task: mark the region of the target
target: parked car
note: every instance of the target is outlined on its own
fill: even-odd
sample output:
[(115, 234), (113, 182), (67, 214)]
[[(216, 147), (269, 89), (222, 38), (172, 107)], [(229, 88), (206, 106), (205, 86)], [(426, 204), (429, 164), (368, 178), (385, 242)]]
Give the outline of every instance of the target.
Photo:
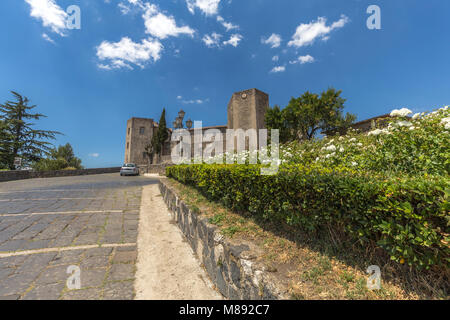
[(133, 163), (127, 163), (123, 165), (120, 170), (120, 174), (121, 176), (132, 175), (139, 175), (139, 168)]

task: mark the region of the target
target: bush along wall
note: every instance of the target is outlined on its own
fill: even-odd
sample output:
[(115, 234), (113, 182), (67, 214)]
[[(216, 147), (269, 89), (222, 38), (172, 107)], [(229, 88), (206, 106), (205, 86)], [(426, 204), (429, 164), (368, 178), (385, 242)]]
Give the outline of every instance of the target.
[(210, 200), (219, 201), (227, 207), (238, 212), (248, 212), (266, 219), (283, 222), (293, 226), (299, 226), (302, 231), (315, 231), (328, 227), (343, 233), (365, 245), (375, 245), (384, 249), (390, 256), (392, 260), (419, 268), (429, 268), (433, 267), (448, 271), (450, 259), (449, 236), (450, 219), (448, 198), (450, 191), (450, 181), (442, 176), (389, 177), (357, 173), (348, 169), (328, 169), (317, 167), (307, 167), (300, 164), (281, 166), (277, 175), (269, 176), (260, 175), (260, 165), (232, 165), (200, 164), (172, 166), (166, 169), (167, 176), (197, 188)]

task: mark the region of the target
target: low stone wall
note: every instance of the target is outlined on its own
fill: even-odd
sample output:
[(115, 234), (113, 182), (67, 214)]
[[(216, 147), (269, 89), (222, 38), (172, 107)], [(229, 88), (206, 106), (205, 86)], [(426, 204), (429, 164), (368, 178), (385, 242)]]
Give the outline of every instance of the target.
[(115, 167), (113, 168), (99, 168), (91, 169), (69, 170), (43, 171), (0, 171), (0, 182), (11, 181), (16, 180), (38, 178), (45, 178), (56, 177), (73, 176), (88, 175), (110, 173), (120, 173), (120, 167)]
[(229, 239), (225, 239), (220, 233), (216, 226), (209, 223), (207, 219), (200, 216), (194, 212), (177, 196), (175, 191), (167, 184), (167, 179), (161, 179), (159, 185), (161, 193), (174, 219), (206, 270), (212, 281), (223, 296), (232, 300), (289, 299), (286, 290), (282, 289), (269, 269), (258, 261), (258, 252), (248, 243), (234, 243)]
[(147, 166), (139, 166), (141, 174), (142, 173), (150, 173), (154, 174), (165, 175), (166, 169), (168, 167), (174, 165), (171, 163), (162, 163), (160, 164), (155, 164)]

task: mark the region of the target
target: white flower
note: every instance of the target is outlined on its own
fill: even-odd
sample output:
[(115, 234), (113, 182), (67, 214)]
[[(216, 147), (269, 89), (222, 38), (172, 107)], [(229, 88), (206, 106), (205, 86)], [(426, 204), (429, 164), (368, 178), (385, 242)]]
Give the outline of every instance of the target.
[(443, 124), (450, 123), (450, 117), (445, 118), (441, 119), (441, 124)]
[(415, 128), (415, 126), (411, 126), (410, 128), (409, 126), (409, 130), (414, 130)]
[(361, 143), (357, 143), (357, 146), (363, 146), (363, 144)]
[(353, 161), (351, 164), (353, 166), (357, 166), (358, 164), (358, 163)]
[(382, 134), (389, 134), (388, 130), (384, 129), (375, 129), (368, 133), (368, 135), (374, 135), (376, 136)]
[(399, 116), (400, 117), (404, 117), (412, 113), (412, 111), (406, 108), (401, 108), (403, 109), (394, 109), (390, 114), (391, 117)]
[(413, 125), (410, 122), (406, 121), (399, 121), (395, 124), (397, 124), (397, 126), (402, 127), (409, 127)]
[(326, 146), (325, 150), (330, 151), (335, 151), (336, 149), (337, 148), (333, 145), (331, 145), (327, 147)]
[(356, 138), (352, 138), (348, 141), (351, 142), (357, 141), (357, 139)]
[(320, 157), (317, 157), (315, 161), (316, 161), (316, 162), (320, 160)]
[(340, 147), (339, 152), (342, 152), (340, 153), (344, 152), (344, 148), (342, 147)]
[(441, 124), (443, 124), (446, 130), (450, 130), (450, 117), (446, 117), (448, 118), (444, 118), (441, 120)]
[(327, 159), (331, 157), (334, 157), (335, 155), (334, 151), (333, 153), (329, 154), (328, 154), (324, 157), (327, 158)]
[(417, 120), (420, 116), (422, 114), (419, 113), (417, 113), (412, 116), (412, 120)]

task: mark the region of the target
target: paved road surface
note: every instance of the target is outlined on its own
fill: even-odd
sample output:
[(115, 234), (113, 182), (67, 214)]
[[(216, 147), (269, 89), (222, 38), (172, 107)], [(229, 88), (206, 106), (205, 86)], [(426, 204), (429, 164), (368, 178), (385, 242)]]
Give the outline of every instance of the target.
[[(157, 183), (157, 179), (142, 177), (120, 177), (117, 173), (100, 175), (24, 180), (0, 183), (0, 300), (5, 299), (134, 299), (133, 283), (135, 275), (137, 251), (136, 247), (142, 186)], [(80, 270), (81, 290), (68, 290), (67, 281), (70, 276), (67, 272), (69, 266), (78, 266)]]

